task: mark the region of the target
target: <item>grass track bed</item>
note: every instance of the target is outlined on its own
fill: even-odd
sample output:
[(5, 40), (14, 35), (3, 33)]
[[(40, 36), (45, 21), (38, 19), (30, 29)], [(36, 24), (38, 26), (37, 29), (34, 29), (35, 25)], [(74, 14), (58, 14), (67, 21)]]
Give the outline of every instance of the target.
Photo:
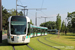
[[(65, 50), (75, 50), (75, 44), (74, 46), (75, 42), (75, 41), (72, 41), (65, 38), (66, 37), (68, 38), (68, 36), (63, 36), (61, 34), (59, 38), (57, 38), (57, 35), (55, 35), (49, 34), (52, 36), (50, 37), (45, 38), (49, 41), (53, 42), (54, 43), (61, 44), (60, 47), (61, 45), (65, 46), (65, 48), (64, 46)], [(70, 38), (75, 36), (69, 36)], [(66, 42), (65, 43), (65, 41), (66, 41)], [(73, 43), (73, 44), (72, 45), (72, 43)]]
[(19, 46), (15, 46), (15, 50), (32, 50), (28, 47), (26, 46), (28, 45), (17, 45)]
[[(33, 49), (34, 47), (34, 50), (57, 50), (57, 49), (47, 46), (43, 44), (38, 41), (37, 42), (37, 38), (40, 38), (38, 37), (34, 37), (36, 38), (31, 38), (31, 42), (29, 43), (29, 47), (30, 45)], [(42, 37), (44, 36), (39, 36)]]
[[(61, 49), (61, 50), (75, 50), (75, 49), (72, 49), (72, 46), (71, 49), (69, 45), (66, 46), (64, 43), (64, 45), (60, 43), (54, 44), (57, 42), (53, 43), (52, 42), (54, 41), (51, 40), (51, 42), (48, 42), (50, 41), (50, 38), (50, 37), (45, 36), (48, 38), (49, 38), (48, 40), (47, 38), (48, 41), (45, 40), (45, 37), (43, 37), (39, 38), (39, 40), (49, 45), (54, 46)], [(59, 44), (61, 45), (58, 45)], [(69, 49), (68, 48), (69, 46)]]
[[(30, 43), (28, 44), (31, 48), (33, 48), (34, 50), (59, 50), (48, 46), (39, 42), (37, 39), (39, 38), (39, 40), (49, 45), (54, 46), (61, 49), (61, 50), (75, 50), (75, 48), (74, 49), (70, 49), (70, 47), (68, 47), (67, 49), (65, 49), (65, 47), (64, 48), (61, 47), (66, 46), (67, 47), (67, 46), (74, 46), (75, 47), (75, 41), (73, 41), (75, 37), (75, 36), (69, 36), (67, 35), (67, 36), (62, 36), (60, 35), (60, 38), (57, 38), (57, 35), (48, 34), (47, 36), (39, 36), (39, 37), (35, 37), (30, 39)], [(13, 50), (12, 46), (7, 44), (7, 40), (3, 40), (2, 44), (0, 44), (0, 50)], [(27, 45), (16, 45), (14, 46), (15, 47), (15, 50), (32, 50)], [(47, 40), (44, 39), (46, 38)], [(49, 41), (51, 41), (50, 43)], [(59, 44), (61, 44), (60, 46)], [(57, 44), (54, 44), (57, 43)], [(65, 41), (67, 41), (65, 42)], [(66, 43), (66, 42), (68, 42)], [(48, 41), (47, 40), (48, 40)], [(69, 48), (69, 49), (68, 49)]]
[(50, 39), (50, 37), (46, 37), (46, 40), (50, 41), (55, 44), (56, 43), (59, 45), (64, 46), (68, 46), (66, 44), (55, 41)]

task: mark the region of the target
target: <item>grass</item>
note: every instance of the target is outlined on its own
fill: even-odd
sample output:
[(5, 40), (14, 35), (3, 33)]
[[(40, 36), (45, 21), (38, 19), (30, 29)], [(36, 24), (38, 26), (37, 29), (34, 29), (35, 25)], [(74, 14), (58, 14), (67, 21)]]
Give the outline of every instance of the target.
[[(73, 50), (73, 49), (71, 49), (71, 48), (75, 48), (75, 36), (74, 36), (75, 34), (72, 33), (69, 33), (65, 36), (65, 35), (60, 35), (60, 37), (59, 38), (57, 38), (57, 35), (54, 35), (54, 36), (52, 35), (53, 37), (46, 38), (49, 40), (50, 39), (50, 41), (56, 42), (56, 43), (59, 43), (65, 45), (67, 49), (70, 49)], [(70, 47), (72, 47), (70, 48)], [(75, 50), (75, 49), (74, 49)]]
[(0, 50), (13, 50), (12, 46), (7, 44), (7, 40), (3, 40), (1, 44), (0, 42)]
[[(62, 50), (69, 50), (65, 48), (67, 48), (67, 46), (62, 44), (60, 46), (58, 42), (56, 45), (54, 41), (54, 43), (46, 41), (44, 38), (40, 38), (40, 42), (41, 41), (45, 43), (54, 47), (59, 48)], [(68, 49), (71, 50), (73, 49)], [(75, 50), (74, 48), (73, 50)], [(48, 38), (48, 40), (49, 40), (49, 39)]]
[[(43, 44), (38, 41), (37, 42), (37, 38), (40, 38), (38, 37), (34, 37), (36, 38), (31, 38), (31, 42), (29, 43), (29, 47), (30, 45), (33, 49), (34, 47), (34, 50), (57, 50), (54, 48), (50, 47)], [(41, 37), (43, 37), (42, 35)]]
[(21, 45), (17, 46), (16, 44), (15, 49), (16, 50), (32, 50), (29, 48), (25, 45)]
[[(39, 40), (45, 43), (54, 47), (60, 48), (62, 50), (75, 50), (75, 49), (71, 49), (74, 47), (75, 47), (75, 35), (74, 37), (75, 34), (71, 33), (68, 33), (66, 36), (61, 34), (59, 38), (57, 38), (57, 35), (49, 34), (47, 36), (43, 36), (35, 37), (30, 39), (30, 43), (28, 45), (34, 49), (35, 50), (57, 50), (57, 49), (47, 46), (41, 43), (37, 40), (39, 37)], [(7, 44), (7, 40), (3, 40), (3, 41), (0, 45), (0, 50), (13, 50), (12, 46)], [(29, 48), (25, 45), (15, 45), (15, 50), (32, 50)], [(43, 38), (48, 37), (45, 39), (49, 40), (47, 41)], [(47, 42), (49, 41), (51, 41), (51, 42)], [(51, 43), (52, 41), (54, 43)], [(62, 45), (57, 45), (60, 44)], [(67, 47), (62, 47), (65, 46)], [(55, 44), (56, 43), (58, 44)]]

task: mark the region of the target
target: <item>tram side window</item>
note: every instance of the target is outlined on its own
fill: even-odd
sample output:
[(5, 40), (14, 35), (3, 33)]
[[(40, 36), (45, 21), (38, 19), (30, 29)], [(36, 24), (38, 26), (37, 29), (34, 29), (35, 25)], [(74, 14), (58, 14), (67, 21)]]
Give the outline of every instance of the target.
[(35, 34), (36, 32), (36, 27), (34, 30)]
[(36, 32), (36, 27), (34, 30), (35, 34)]
[(33, 33), (33, 28), (30, 28), (30, 33)]
[(35, 31), (37, 34), (37, 27)]
[(38, 33), (40, 33), (40, 29), (38, 29)]
[(38, 31), (40, 33), (41, 32), (40, 29), (40, 27)]
[(43, 33), (45, 33), (45, 29), (43, 29)]
[(46, 28), (46, 34), (48, 32)]
[(43, 29), (41, 29), (42, 34), (43, 33)]
[(43, 33), (45, 33), (45, 29), (43, 29)]
[(35, 28), (33, 28), (33, 32), (35, 33)]
[(41, 28), (41, 32), (42, 34), (42, 30)]
[(30, 33), (30, 23), (28, 21), (28, 36)]
[(36, 30), (36, 33), (38, 33), (38, 27)]

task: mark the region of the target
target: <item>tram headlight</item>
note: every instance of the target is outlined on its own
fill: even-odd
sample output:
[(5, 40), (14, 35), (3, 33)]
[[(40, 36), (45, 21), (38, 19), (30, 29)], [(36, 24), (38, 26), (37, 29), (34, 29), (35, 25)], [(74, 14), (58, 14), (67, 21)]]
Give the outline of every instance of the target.
[(22, 39), (22, 41), (24, 41), (26, 36), (23, 36)]
[(26, 36), (23, 36), (24, 39)]
[(14, 41), (14, 36), (11, 36), (11, 40)]

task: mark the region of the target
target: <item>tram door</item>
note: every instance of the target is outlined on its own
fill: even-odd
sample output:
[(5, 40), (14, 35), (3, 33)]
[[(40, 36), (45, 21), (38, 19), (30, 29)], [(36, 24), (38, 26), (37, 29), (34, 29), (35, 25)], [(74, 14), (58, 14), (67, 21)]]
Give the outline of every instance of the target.
[(30, 23), (28, 21), (28, 31), (27, 35), (30, 35)]
[(37, 32), (38, 28), (36, 28), (36, 37), (38, 32), (38, 30)]
[(37, 29), (33, 28), (33, 38), (35, 36), (36, 30)]
[(45, 34), (45, 28), (44, 30), (44, 36)]
[(41, 28), (41, 30), (41, 37), (43, 32)]

